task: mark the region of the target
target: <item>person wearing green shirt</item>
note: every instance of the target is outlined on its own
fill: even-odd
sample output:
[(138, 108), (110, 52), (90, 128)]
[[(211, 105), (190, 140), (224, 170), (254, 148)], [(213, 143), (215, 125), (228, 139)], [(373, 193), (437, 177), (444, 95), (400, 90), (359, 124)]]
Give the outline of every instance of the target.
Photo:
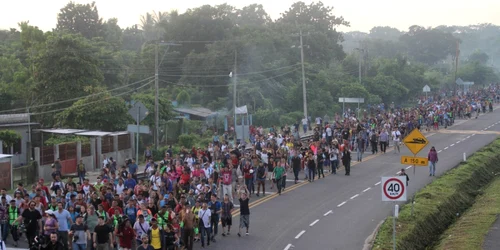
[(157, 213), (156, 217), (158, 225), (158, 226), (164, 230), (168, 225), (168, 221), (169, 213), (167, 210), (167, 206), (165, 205), (163, 206), (162, 206), (161, 210)]
[(279, 195), (281, 195), (282, 185), (282, 181), (283, 175), (285, 171), (285, 170), (281, 164), (277, 164), (273, 171), (276, 184), (277, 184), (278, 192)]

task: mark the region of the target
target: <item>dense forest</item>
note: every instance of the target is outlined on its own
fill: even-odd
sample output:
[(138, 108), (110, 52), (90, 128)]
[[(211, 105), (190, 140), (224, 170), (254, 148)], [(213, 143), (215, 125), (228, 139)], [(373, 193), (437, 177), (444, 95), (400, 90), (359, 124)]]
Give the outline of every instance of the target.
[[(455, 56), (459, 54), (458, 75), (465, 81), (473, 81), (478, 86), (499, 82), (498, 70), (500, 66), (500, 27), (489, 24), (473, 25), (465, 27), (440, 26), (432, 28), (413, 26), (404, 31), (389, 27), (375, 27), (368, 33), (356, 32), (340, 33), (337, 28), (350, 25), (331, 7), (318, 2), (309, 5), (298, 1), (284, 11), (277, 20), (272, 20), (261, 5), (253, 4), (240, 9), (226, 4), (213, 6), (205, 5), (180, 13), (176, 11), (147, 13), (141, 17), (141, 23), (130, 27), (119, 27), (115, 18), (101, 20), (96, 4), (78, 4), (70, 2), (59, 11), (55, 30), (45, 32), (36, 27), (36, 23), (20, 22), (18, 27), (0, 31), (0, 114), (25, 112), (29, 108), (35, 120), (47, 127), (51, 126), (93, 129), (108, 131), (123, 129), (132, 118), (127, 114), (129, 100), (140, 100), (153, 113), (154, 95), (155, 53), (158, 49), (160, 100), (160, 120), (164, 122), (173, 118), (171, 100), (183, 105), (199, 106), (217, 110), (231, 111), (233, 106), (233, 83), (237, 83), (237, 106), (248, 105), (255, 124), (266, 126), (293, 122), (303, 115), (302, 94), (301, 49), (303, 49), (308, 106), (308, 113), (312, 116), (332, 115), (340, 110), (337, 97), (364, 97), (367, 104), (394, 103), (403, 105), (421, 95), (423, 86), (429, 85), (433, 93), (453, 89), (455, 79)], [(143, 123), (154, 126), (154, 118), (151, 114)], [(299, 34), (303, 34), (303, 44), (301, 48)]]

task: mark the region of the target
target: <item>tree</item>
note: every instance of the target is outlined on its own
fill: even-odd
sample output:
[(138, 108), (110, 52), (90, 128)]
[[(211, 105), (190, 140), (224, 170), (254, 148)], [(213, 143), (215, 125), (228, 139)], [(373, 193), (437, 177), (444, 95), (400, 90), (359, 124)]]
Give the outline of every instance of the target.
[(411, 58), (417, 61), (431, 65), (435, 64), (439, 61), (444, 59), (450, 55), (455, 55), (456, 42), (460, 41), (450, 33), (434, 28), (425, 29), (424, 27), (415, 25), (410, 27), (408, 32), (400, 37), (400, 41), (404, 44)]
[(102, 29), (103, 27), (102, 20), (99, 16), (97, 8), (94, 1), (90, 4), (78, 4), (74, 2), (69, 2), (65, 7), (61, 9), (57, 17), (57, 24), (56, 29), (59, 31), (65, 31), (76, 34), (80, 34), (89, 39), (103, 35), (102, 34)]
[(176, 99), (179, 105), (181, 105), (190, 104), (190, 100), (191, 98), (188, 92), (184, 90), (183, 90), (178, 94)]
[(69, 107), (55, 116), (56, 126), (63, 127), (77, 128), (82, 129), (107, 131), (111, 132), (116, 131), (123, 131), (132, 119), (128, 113), (128, 110), (123, 99), (118, 97), (113, 97), (110, 93), (106, 92), (102, 93), (105, 89), (99, 88), (88, 88), (90, 93), (101, 93), (100, 95), (89, 97), (79, 100)]
[[(54, 34), (48, 37), (45, 48), (41, 55), (37, 60), (36, 64), (35, 81), (35, 90), (41, 103), (49, 103), (86, 95), (85, 88), (89, 86), (98, 86), (103, 80), (102, 72), (98, 68), (99, 62), (95, 50), (84, 38), (79, 35), (63, 34)], [(47, 109), (64, 107), (69, 104), (63, 104), (55, 106), (47, 107)]]
[(119, 27), (117, 18), (111, 18), (103, 24), (103, 31), (104, 39), (105, 41), (113, 46), (114, 50), (117, 50), (121, 48), (122, 42), (122, 29)]
[(4, 145), (4, 146), (11, 147), (21, 139), (21, 135), (20, 135), (16, 132), (12, 130), (1, 130), (0, 133), (0, 142), (1, 140)]
[(475, 52), (468, 57), (468, 60), (472, 62), (477, 62), (482, 64), (486, 64), (489, 60), (489, 56), (485, 53), (480, 51), (481, 50), (476, 50)]

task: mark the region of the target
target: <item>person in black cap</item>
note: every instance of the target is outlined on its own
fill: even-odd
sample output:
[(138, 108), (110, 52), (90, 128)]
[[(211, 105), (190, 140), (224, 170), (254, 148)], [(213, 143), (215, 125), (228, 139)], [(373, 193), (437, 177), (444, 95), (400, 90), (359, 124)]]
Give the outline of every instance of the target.
[(83, 250), (87, 249), (87, 240), (90, 239), (90, 234), (87, 225), (83, 224), (83, 217), (79, 214), (76, 218), (75, 224), (71, 225), (69, 236), (73, 238), (72, 243), (72, 249), (75, 250)]

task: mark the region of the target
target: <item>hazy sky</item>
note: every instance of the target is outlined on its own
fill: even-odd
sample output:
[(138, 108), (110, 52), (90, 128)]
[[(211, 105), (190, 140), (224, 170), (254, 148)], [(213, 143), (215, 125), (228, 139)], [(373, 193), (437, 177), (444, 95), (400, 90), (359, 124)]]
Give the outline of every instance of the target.
[[(391, 26), (405, 31), (410, 26), (416, 24), (423, 26), (452, 25), (465, 25), (481, 23), (491, 23), (500, 25), (500, 0), (478, 0), (474, 1), (456, 0), (382, 0), (378, 1), (368, 0), (360, 0), (338, 1), (324, 0), (323, 4), (335, 7), (335, 14), (342, 16), (351, 23), (351, 27), (340, 29), (344, 31), (358, 30), (367, 32), (374, 26)], [(239, 8), (254, 3), (261, 3), (274, 20), (278, 18), (282, 12), (286, 11), (296, 0), (230, 0), (226, 1), (220, 0), (191, 0), (177, 1), (143, 0), (138, 1), (124, 0), (94, 0), (97, 5), (100, 15), (104, 19), (115, 17), (119, 19), (119, 25), (123, 28), (139, 23), (140, 16), (149, 11), (167, 11), (175, 9), (183, 13), (187, 8), (197, 7), (204, 4), (214, 5), (223, 3), (227, 3)], [(59, 10), (67, 4), (69, 0), (1, 0), (0, 17), (0, 29), (17, 28), (17, 22), (30, 20), (30, 24), (37, 26), (43, 30), (50, 30), (55, 27)], [(76, 0), (77, 3), (89, 3), (93, 0)], [(313, 0), (303, 0), (310, 4)]]

